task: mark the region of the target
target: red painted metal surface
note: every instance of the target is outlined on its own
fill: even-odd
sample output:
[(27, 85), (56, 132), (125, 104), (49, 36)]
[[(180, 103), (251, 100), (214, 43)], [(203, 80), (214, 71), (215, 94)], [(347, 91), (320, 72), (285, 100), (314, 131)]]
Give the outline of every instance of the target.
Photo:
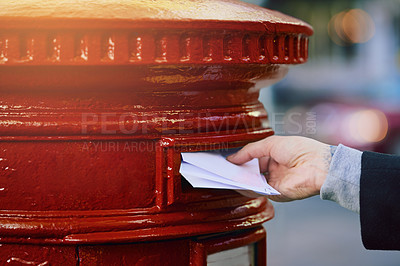
[(248, 245), (255, 244), (255, 258), (257, 265), (266, 265), (266, 258), (265, 254), (266, 246), (266, 233), (264, 228), (260, 227), (257, 227), (254, 229), (239, 231), (237, 231), (228, 235), (222, 235), (206, 237), (202, 237), (197, 239), (191, 243), (191, 265), (196, 266), (200, 266), (206, 264), (207, 255), (219, 252), (226, 250)]
[[(25, 0), (0, 2), (0, 243), (1, 263), (84, 265), (150, 265), (161, 264), (182, 265), (194, 262), (192, 248), (200, 243), (199, 235), (222, 233), (229, 234), (214, 239), (214, 244), (250, 228), (256, 228), (273, 217), (273, 207), (265, 198), (249, 199), (231, 191), (221, 190), (194, 189), (182, 179), (179, 173), (180, 152), (233, 148), (274, 134), (268, 126), (268, 116), (258, 99), (259, 89), (282, 78), (287, 70), (286, 65), (302, 63), (307, 60), (308, 38), (313, 32), (307, 24), (276, 12), (236, 1), (105, 1), (40, 1), (36, 3)], [(242, 245), (265, 239), (265, 235), (256, 230), (234, 242)], [(259, 259), (260, 265), (265, 264), (263, 253)]]

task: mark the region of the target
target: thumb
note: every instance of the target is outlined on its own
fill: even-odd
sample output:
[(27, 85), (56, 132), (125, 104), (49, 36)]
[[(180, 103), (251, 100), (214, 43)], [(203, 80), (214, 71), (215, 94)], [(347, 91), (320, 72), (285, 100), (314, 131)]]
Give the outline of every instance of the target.
[(227, 157), (227, 160), (235, 164), (242, 164), (247, 162), (255, 158), (259, 158), (267, 156), (268, 156), (269, 158), (272, 145), (273, 142), (276, 137), (277, 136), (271, 136), (259, 141), (252, 143), (248, 144), (236, 153), (231, 155)]

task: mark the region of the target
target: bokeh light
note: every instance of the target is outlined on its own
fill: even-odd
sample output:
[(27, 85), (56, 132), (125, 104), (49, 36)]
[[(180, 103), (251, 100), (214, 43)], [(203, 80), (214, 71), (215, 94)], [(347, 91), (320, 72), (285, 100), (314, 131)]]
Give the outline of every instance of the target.
[(328, 25), (328, 33), (332, 41), (339, 45), (348, 45), (358, 43), (364, 43), (370, 40), (374, 36), (375, 32), (375, 26), (374, 22), (371, 17), (368, 13), (360, 9), (352, 9), (347, 11), (343, 11), (333, 16)]
[(382, 140), (386, 137), (388, 130), (388, 122), (386, 117), (384, 113), (379, 110), (373, 109), (365, 109), (356, 112), (350, 115), (347, 120), (348, 131), (353, 140), (361, 144), (372, 143), (378, 142)]

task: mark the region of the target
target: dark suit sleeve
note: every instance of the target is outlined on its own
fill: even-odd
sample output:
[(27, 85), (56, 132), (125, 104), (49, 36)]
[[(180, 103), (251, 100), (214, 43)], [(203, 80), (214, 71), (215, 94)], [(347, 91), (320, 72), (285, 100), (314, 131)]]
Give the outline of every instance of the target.
[(400, 250), (400, 156), (388, 155), (370, 152), (365, 152), (362, 154), (360, 188), (360, 210), (361, 232), (364, 246), (368, 249), (393, 250)]

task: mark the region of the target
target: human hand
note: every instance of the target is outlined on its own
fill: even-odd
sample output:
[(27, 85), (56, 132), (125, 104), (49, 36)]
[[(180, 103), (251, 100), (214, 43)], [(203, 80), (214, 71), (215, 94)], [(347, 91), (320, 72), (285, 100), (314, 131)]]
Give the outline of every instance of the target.
[(264, 173), (269, 184), (281, 193), (281, 195), (273, 196), (268, 197), (275, 201), (289, 201), (307, 198), (311, 196), (318, 195), (328, 173), (331, 159), (331, 146), (309, 138), (294, 136), (271, 136), (257, 142), (251, 143), (242, 148), (241, 150), (227, 158), (231, 162), (237, 164), (242, 164), (254, 158), (258, 158), (261, 172)]

